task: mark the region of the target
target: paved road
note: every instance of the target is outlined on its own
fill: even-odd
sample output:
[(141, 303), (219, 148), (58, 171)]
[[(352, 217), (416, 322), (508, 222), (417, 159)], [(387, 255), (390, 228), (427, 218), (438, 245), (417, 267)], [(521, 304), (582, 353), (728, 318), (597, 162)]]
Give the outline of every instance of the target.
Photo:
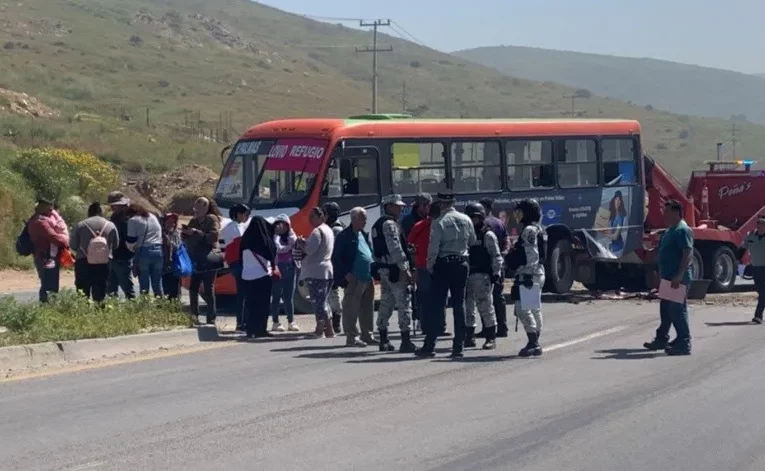
[(547, 305), (546, 355), (539, 359), (522, 360), (512, 356), (523, 343), (520, 333), (504, 341), (496, 353), (472, 351), (459, 363), (445, 359), (448, 341), (437, 359), (417, 361), (408, 356), (342, 348), (343, 338), (318, 341), (301, 340), (243, 343), (227, 348), (40, 379), (0, 383), (0, 468), (11, 470), (213, 470), (532, 470), (765, 470), (765, 408), (759, 406), (765, 387), (761, 361), (765, 352), (765, 327), (735, 324), (751, 316), (739, 308), (700, 307), (693, 310), (694, 356), (673, 358), (640, 350), (641, 343), (651, 337), (656, 323), (656, 304), (601, 303)]

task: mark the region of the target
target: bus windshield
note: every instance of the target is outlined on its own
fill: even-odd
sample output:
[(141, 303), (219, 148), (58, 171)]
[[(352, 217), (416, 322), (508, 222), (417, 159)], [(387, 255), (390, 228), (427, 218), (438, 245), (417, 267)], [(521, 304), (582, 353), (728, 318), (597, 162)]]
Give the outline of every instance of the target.
[(320, 169), (328, 144), (327, 140), (313, 139), (279, 139), (271, 145), (267, 152), (265, 160), (256, 185), (257, 193), (252, 196), (255, 208), (276, 207), (283, 205), (295, 205), (309, 195)]
[(231, 152), (223, 170), (214, 194), (215, 200), (220, 206), (225, 207), (248, 202), (250, 198), (251, 191), (264, 163), (266, 156), (263, 152), (263, 148), (267, 151), (273, 145), (274, 141), (249, 140), (238, 142)]

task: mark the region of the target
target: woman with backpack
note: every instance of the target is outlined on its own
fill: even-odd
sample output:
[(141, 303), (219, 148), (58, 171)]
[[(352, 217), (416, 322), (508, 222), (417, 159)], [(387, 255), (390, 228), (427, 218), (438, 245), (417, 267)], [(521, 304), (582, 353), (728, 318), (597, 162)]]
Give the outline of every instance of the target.
[(162, 278), (164, 266), (162, 228), (157, 217), (140, 204), (132, 203), (131, 208), (135, 216), (128, 220), (127, 231), (127, 246), (134, 254), (134, 262), (138, 268), (139, 288), (141, 294), (148, 294), (150, 289), (158, 297), (162, 297)]
[(179, 216), (174, 213), (167, 213), (163, 219), (163, 232), (162, 236), (163, 244), (163, 264), (162, 287), (164, 295), (172, 300), (178, 300), (180, 293), (180, 287), (181, 279), (175, 274), (174, 259), (175, 253), (182, 244), (180, 233), (178, 229), (178, 224)]
[(97, 202), (90, 205), (87, 218), (77, 224), (71, 234), (70, 243), (70, 248), (75, 254), (74, 272), (75, 276), (75, 288), (81, 293), (97, 302), (101, 302), (105, 299), (109, 272), (109, 266), (113, 252), (119, 245), (118, 231), (112, 222), (103, 217), (103, 211), (101, 205)]

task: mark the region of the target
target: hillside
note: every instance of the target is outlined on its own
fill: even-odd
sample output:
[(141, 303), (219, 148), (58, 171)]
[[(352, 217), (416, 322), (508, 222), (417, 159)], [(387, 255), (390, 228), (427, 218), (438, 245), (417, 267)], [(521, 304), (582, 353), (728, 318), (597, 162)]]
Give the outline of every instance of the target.
[(758, 77), (736, 72), (645, 58), (632, 58), (523, 47), (501, 46), (458, 51), (454, 55), (496, 68), (504, 73), (532, 80), (553, 80), (577, 88), (586, 88), (599, 95), (632, 102), (678, 113), (727, 119), (737, 115), (740, 122), (742, 115), (752, 122), (765, 123), (765, 81)]
[[(354, 53), (354, 46), (370, 45), (371, 34), (336, 25), (317, 22), (244, 0), (29, 0), (0, 4), (0, 88), (31, 94), (58, 113), (58, 118), (31, 118), (0, 112), (1, 133), (19, 145), (51, 142), (84, 147), (111, 161), (151, 171), (172, 168), (187, 162), (201, 162), (216, 168), (220, 144), (197, 140), (198, 128), (234, 135), (256, 121), (289, 116), (345, 116), (365, 111), (370, 103), (371, 55)], [(395, 52), (380, 54), (380, 112), (402, 110), (402, 83), (406, 81), (406, 108), (416, 115), (448, 117), (559, 117), (570, 112), (572, 89), (550, 82), (540, 83), (517, 78), (402, 40), (383, 36), (382, 43), (393, 45)], [(575, 102), (578, 116), (637, 118), (644, 124), (646, 147), (682, 179), (690, 169), (714, 155), (715, 142), (727, 139), (728, 121), (681, 116), (594, 96)], [(765, 146), (765, 127), (741, 124), (739, 155), (753, 155)]]

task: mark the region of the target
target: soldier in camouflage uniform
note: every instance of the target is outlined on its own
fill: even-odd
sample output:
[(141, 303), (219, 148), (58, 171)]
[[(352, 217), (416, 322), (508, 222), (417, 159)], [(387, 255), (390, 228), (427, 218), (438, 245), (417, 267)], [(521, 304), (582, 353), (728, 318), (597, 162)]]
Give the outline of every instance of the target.
[[(340, 297), (340, 287), (334, 284), (327, 298), (332, 314), (332, 323), (335, 333), (340, 333), (342, 321), (342, 305)], [(341, 231), (345, 229), (345, 225), (339, 220), (340, 212), (340, 206), (335, 202), (327, 202), (322, 207), (326, 216), (326, 224), (332, 229), (335, 239)]]
[(514, 215), (521, 229), (521, 233), (512, 251), (508, 256), (508, 268), (515, 271), (515, 281), (511, 295), (514, 301), (515, 314), (523, 325), (527, 335), (528, 343), (519, 353), (520, 357), (539, 356), (543, 353), (539, 342), (543, 321), (540, 302), (540, 308), (528, 309), (522, 308), (520, 300), (520, 286), (528, 288), (539, 287), (541, 296), (541, 289), (545, 281), (544, 259), (546, 254), (547, 236), (545, 230), (540, 226), (541, 214), (541, 208), (537, 201), (532, 199), (527, 199), (518, 203), (514, 210)]
[(410, 285), (412, 278), (409, 264), (406, 241), (398, 219), (405, 204), (399, 195), (390, 195), (383, 198), (382, 203), (384, 213), (375, 223), (372, 228), (372, 241), (374, 258), (381, 285), (381, 297), (378, 312), (378, 327), (380, 339), (379, 351), (394, 351), (395, 349), (388, 339), (388, 325), (394, 309), (397, 309), (402, 341), (399, 351), (403, 353), (411, 353), (415, 351), (415, 347), (411, 340), (410, 334), (411, 316), (412, 315)]
[(477, 308), (484, 327), (485, 342), (482, 348), (486, 350), (496, 349), (497, 319), (492, 296), (494, 285), (499, 282), (503, 260), (497, 237), (488, 225), (484, 223), (486, 213), (483, 205), (472, 203), (465, 208), (465, 214), (472, 219), (476, 235), (476, 242), (469, 247), (469, 274), (466, 293), (466, 325), (465, 348), (476, 347), (475, 336), (476, 323), (475, 308)]

